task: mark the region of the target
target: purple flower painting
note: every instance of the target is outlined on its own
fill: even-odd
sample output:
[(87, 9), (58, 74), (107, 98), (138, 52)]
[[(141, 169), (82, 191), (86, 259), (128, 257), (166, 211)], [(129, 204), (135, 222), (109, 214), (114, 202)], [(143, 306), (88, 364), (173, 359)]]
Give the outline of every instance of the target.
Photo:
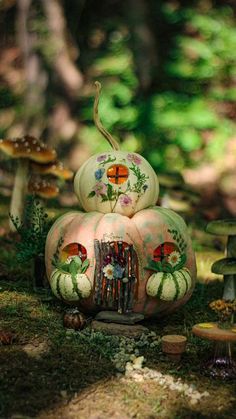
[(103, 155), (101, 155), (97, 157), (97, 161), (100, 162), (105, 161), (107, 157), (107, 155), (105, 154)]
[(141, 157), (138, 156), (134, 154), (129, 153), (127, 156), (127, 159), (131, 162), (132, 162), (137, 165), (140, 165), (142, 161)]
[(125, 207), (131, 205), (132, 203), (132, 201), (131, 197), (127, 196), (129, 195), (122, 194), (124, 195), (121, 195), (119, 199), (120, 205)]
[(107, 190), (107, 185), (102, 182), (99, 182), (94, 185), (93, 190), (95, 192), (96, 196), (101, 196), (106, 194)]

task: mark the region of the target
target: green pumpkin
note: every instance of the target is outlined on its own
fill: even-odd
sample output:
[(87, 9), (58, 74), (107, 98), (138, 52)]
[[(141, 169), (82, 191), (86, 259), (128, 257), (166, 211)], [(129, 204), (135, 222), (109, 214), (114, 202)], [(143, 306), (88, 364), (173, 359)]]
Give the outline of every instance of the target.
[(161, 300), (166, 301), (173, 301), (181, 299), (188, 292), (191, 287), (192, 281), (191, 274), (187, 268), (183, 268), (172, 273), (168, 272), (160, 272), (152, 274), (148, 280), (146, 286), (146, 290), (147, 294), (151, 297), (155, 297)]
[(92, 288), (91, 284), (86, 274), (80, 273), (73, 277), (70, 273), (65, 273), (58, 269), (55, 269), (52, 273), (50, 277), (50, 281), (52, 292), (53, 290), (54, 295), (60, 299), (70, 302), (80, 301), (82, 299), (87, 298), (91, 295)]

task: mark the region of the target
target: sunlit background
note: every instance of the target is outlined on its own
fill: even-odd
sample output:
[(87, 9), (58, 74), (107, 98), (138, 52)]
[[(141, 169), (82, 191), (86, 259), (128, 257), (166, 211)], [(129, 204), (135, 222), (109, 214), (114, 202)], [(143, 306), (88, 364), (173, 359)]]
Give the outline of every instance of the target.
[[(74, 173), (91, 154), (107, 149), (107, 144), (95, 127), (92, 118), (92, 111), (94, 96), (94, 81), (99, 80), (103, 87), (100, 105), (100, 115), (104, 125), (122, 143), (122, 149), (136, 151), (145, 156), (160, 176), (163, 204), (183, 213), (196, 214), (205, 222), (223, 215), (236, 216), (236, 140), (235, 120), (236, 110), (236, 34), (234, 1), (184, 1), (106, 0), (99, 2), (92, 0), (49, 1), (11, 0), (1, 0), (0, 5), (1, 33), (0, 95), (0, 134), (3, 139), (31, 134), (42, 139), (56, 149), (59, 156)], [(15, 164), (0, 152), (1, 166), (0, 191), (4, 201), (10, 194)], [(71, 182), (63, 186), (59, 200), (62, 206), (77, 206)]]

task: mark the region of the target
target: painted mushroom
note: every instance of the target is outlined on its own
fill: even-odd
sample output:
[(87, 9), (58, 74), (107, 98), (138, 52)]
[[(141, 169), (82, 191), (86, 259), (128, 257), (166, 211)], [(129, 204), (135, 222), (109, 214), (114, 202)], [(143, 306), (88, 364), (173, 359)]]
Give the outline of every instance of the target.
[[(46, 145), (34, 137), (27, 135), (21, 138), (9, 139), (0, 139), (0, 150), (4, 152), (8, 157), (19, 160), (18, 161), (15, 178), (10, 207), (10, 213), (13, 218), (18, 219), (21, 223), (27, 190), (27, 186), (29, 178), (29, 162), (32, 161), (42, 164), (48, 163), (56, 159), (56, 151)], [(14, 232), (15, 228), (10, 220), (10, 227)]]
[(211, 234), (218, 235), (223, 235), (228, 237), (226, 248), (226, 258), (220, 260), (215, 262), (212, 266), (211, 270), (215, 273), (224, 275), (224, 285), (223, 298), (226, 300), (232, 300), (236, 298), (236, 220), (232, 219), (226, 219), (222, 220), (218, 220), (210, 222), (206, 227), (206, 231)]

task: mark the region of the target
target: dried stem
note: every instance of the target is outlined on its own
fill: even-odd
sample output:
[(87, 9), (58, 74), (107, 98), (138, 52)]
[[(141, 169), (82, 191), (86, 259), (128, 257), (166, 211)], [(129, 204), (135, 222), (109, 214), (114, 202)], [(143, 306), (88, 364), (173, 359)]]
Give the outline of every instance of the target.
[(97, 80), (95, 83), (96, 88), (96, 92), (94, 104), (94, 113), (93, 111), (94, 122), (96, 126), (101, 133), (106, 139), (110, 144), (114, 150), (118, 150), (121, 148), (120, 147), (118, 143), (112, 136), (103, 126), (101, 122), (99, 117), (98, 110), (99, 98), (101, 89), (101, 85)]

